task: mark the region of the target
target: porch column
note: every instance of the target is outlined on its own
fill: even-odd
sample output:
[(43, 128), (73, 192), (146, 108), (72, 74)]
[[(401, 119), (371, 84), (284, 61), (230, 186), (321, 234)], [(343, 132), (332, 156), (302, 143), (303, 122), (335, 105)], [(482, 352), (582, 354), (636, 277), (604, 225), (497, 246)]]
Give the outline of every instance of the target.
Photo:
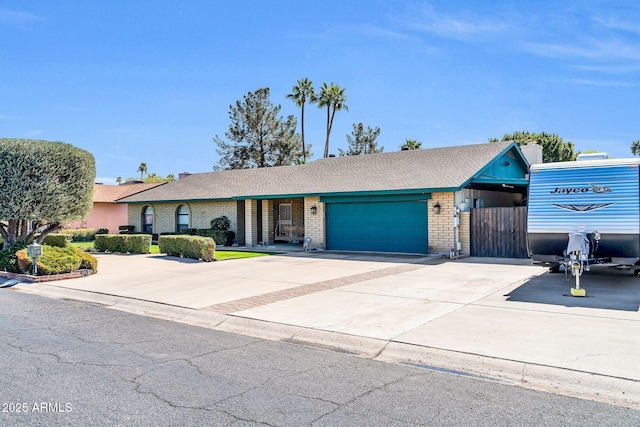
[(257, 244), (257, 200), (245, 200), (245, 246), (253, 246)]
[(264, 245), (274, 244), (273, 221), (273, 200), (262, 200), (262, 233), (261, 240)]
[[(320, 196), (310, 196), (304, 198), (304, 235), (311, 238), (310, 246), (316, 248), (326, 248), (325, 236), (326, 232), (325, 217), (325, 204), (320, 202)], [(314, 214), (311, 207), (315, 207), (315, 214)]]

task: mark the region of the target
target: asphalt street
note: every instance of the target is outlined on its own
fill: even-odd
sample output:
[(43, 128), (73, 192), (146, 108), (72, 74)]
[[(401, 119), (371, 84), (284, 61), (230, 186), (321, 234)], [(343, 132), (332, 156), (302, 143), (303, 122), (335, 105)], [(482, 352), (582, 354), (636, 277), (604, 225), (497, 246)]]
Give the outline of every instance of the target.
[(130, 426), (189, 425), (244, 426), (333, 426), (337, 425), (398, 426), (427, 425), (467, 426), (506, 426), (529, 425), (562, 426), (640, 426), (640, 411), (622, 407), (526, 389), (499, 381), (491, 381), (467, 374), (442, 372), (424, 367), (385, 363), (342, 353), (229, 333), (118, 311), (94, 303), (51, 299), (1, 288), (0, 293), (0, 330), (2, 359), (0, 425), (16, 426), (115, 425)]

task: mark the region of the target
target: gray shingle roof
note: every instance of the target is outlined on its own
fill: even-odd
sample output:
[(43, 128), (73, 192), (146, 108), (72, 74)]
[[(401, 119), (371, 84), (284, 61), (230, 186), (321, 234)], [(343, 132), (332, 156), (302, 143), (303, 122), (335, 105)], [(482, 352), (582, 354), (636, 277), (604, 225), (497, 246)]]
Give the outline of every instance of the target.
[(260, 196), (282, 196), (361, 192), (461, 188), (484, 167), (511, 146), (513, 142), (496, 142), (482, 144), (341, 157), (321, 159), (302, 165), (224, 171), (193, 174), (184, 178), (119, 200), (119, 202), (134, 203), (160, 201), (179, 201), (242, 198)]

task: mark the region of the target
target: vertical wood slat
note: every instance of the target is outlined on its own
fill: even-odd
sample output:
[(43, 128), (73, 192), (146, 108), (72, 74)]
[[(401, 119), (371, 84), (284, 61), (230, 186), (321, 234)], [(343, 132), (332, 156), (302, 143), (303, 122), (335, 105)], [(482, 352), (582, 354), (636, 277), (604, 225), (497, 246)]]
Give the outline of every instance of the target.
[(471, 255), (482, 257), (501, 257), (528, 258), (526, 239), (526, 207), (513, 207), (511, 208), (476, 208), (471, 210), (470, 228), (471, 242)]

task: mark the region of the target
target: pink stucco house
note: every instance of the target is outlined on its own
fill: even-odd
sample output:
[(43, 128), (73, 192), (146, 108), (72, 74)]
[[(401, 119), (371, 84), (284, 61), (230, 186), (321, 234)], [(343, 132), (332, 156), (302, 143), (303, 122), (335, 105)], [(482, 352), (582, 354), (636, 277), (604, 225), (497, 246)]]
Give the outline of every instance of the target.
[(74, 229), (83, 228), (104, 228), (109, 229), (109, 233), (117, 234), (119, 226), (128, 224), (128, 212), (127, 205), (115, 203), (119, 199), (130, 196), (163, 184), (165, 183), (144, 183), (133, 181), (128, 181), (119, 185), (108, 185), (95, 183), (94, 187), (93, 202), (93, 206), (92, 210), (87, 218), (83, 220), (73, 222), (68, 224), (68, 228)]

